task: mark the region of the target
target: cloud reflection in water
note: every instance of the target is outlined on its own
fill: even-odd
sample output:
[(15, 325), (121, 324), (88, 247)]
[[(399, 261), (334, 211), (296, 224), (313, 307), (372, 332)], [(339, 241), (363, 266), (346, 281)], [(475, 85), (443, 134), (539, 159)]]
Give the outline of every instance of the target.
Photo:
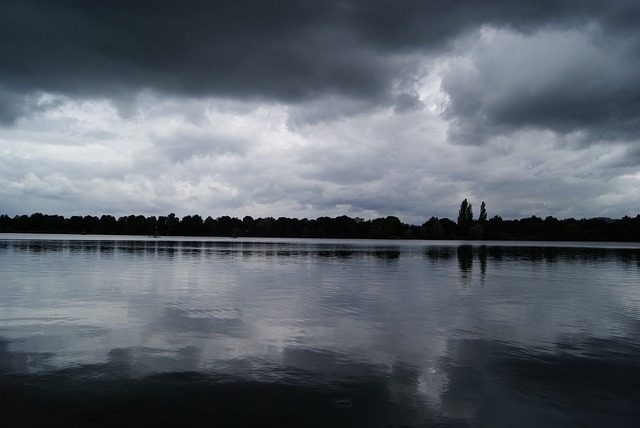
[(640, 323), (640, 295), (637, 288), (639, 261), (637, 249), (392, 243), (242, 242), (235, 243), (160, 241), (29, 241), (15, 240), (0, 246), (4, 282), (0, 291), (0, 407), (5, 418), (65, 425), (89, 422), (97, 426), (170, 422), (190, 425), (253, 426), (267, 422), (283, 426), (547, 426), (588, 425), (633, 426), (640, 416), (635, 404), (640, 396), (640, 342), (636, 336)]

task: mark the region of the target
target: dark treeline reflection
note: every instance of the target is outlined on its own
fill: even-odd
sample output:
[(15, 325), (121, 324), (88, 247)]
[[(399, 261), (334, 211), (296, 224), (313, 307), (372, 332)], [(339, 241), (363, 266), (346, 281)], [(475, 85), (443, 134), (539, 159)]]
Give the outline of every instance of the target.
[(404, 252), (422, 249), (424, 256), (431, 261), (447, 261), (453, 259), (458, 261), (462, 273), (472, 270), (474, 261), (478, 261), (481, 272), (485, 273), (488, 262), (495, 263), (518, 261), (553, 263), (561, 262), (605, 262), (614, 260), (630, 265), (640, 266), (640, 248), (584, 247), (580, 246), (482, 245), (425, 245), (420, 247), (412, 246), (376, 246), (341, 244), (332, 243), (322, 244), (311, 241), (289, 242), (253, 242), (232, 240), (228, 241), (201, 241), (153, 239), (145, 240), (90, 240), (8, 239), (0, 241), (0, 248), (27, 251), (34, 253), (47, 252), (100, 253), (104, 254), (117, 253), (173, 257), (177, 254), (188, 257), (213, 256), (274, 257), (314, 257), (347, 259), (361, 257), (371, 257), (389, 260), (399, 259)]
[(566, 262), (599, 262), (618, 261), (626, 264), (640, 266), (640, 249), (634, 248), (611, 248), (544, 246), (493, 246), (481, 245), (475, 246), (466, 244), (457, 246), (440, 246), (428, 247), (423, 253), (430, 261), (457, 259), (461, 271), (466, 272), (470, 271), (473, 267), (474, 260), (478, 262), (482, 273), (486, 271), (488, 262), (499, 263), (513, 261), (525, 261), (534, 263), (541, 262), (549, 263)]
[(371, 246), (340, 244), (318, 244), (311, 241), (305, 241), (296, 243), (280, 242), (209, 241), (178, 241), (157, 239), (141, 240), (88, 240), (8, 239), (0, 241), (0, 248), (13, 249), (35, 253), (46, 251), (50, 252), (95, 253), (120, 253), (134, 255), (148, 255), (173, 257), (177, 254), (188, 257), (212, 256), (275, 257), (307, 257), (336, 258), (347, 259), (361, 257), (371, 257), (389, 260), (398, 259), (403, 251), (397, 246)]
[(173, 213), (166, 216), (152, 216), (132, 215), (116, 218), (110, 215), (94, 216), (74, 216), (67, 218), (59, 215), (35, 214), (16, 216), (0, 215), (0, 232), (33, 233), (55, 233), (166, 236), (219, 236), (295, 238), (402, 239), (436, 239), (567, 241), (640, 242), (640, 214), (633, 218), (625, 216), (621, 219), (596, 218), (590, 219), (559, 219), (549, 216), (544, 219), (534, 216), (522, 219), (504, 220), (499, 216), (488, 219), (484, 216), (476, 220), (472, 218), (454, 220), (432, 217), (421, 225), (403, 224), (398, 217), (392, 216), (370, 220), (341, 216), (333, 218), (321, 217), (315, 219), (278, 217), (254, 218), (248, 215), (243, 218), (224, 216), (215, 218), (190, 215), (179, 218)]

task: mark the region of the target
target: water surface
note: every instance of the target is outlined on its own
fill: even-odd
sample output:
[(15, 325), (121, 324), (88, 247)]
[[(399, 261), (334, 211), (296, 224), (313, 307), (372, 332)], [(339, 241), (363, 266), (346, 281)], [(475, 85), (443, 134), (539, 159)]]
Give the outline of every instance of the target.
[(112, 426), (178, 423), (188, 426), (386, 427), (390, 426), (493, 427), (640, 426), (640, 247), (630, 244), (522, 243), (471, 242), (157, 238), (2, 234), (0, 244), (0, 417), (17, 425)]

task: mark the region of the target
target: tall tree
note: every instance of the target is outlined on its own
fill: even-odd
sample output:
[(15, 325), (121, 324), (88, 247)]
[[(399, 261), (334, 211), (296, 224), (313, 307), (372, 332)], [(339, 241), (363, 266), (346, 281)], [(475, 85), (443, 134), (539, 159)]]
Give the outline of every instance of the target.
[(458, 216), (458, 227), (460, 236), (464, 238), (468, 236), (468, 232), (470, 227), (473, 223), (473, 216), (472, 205), (465, 198), (461, 204)]
[(481, 225), (484, 225), (486, 223), (487, 219), (487, 213), (485, 203), (486, 202), (482, 201), (478, 221)]

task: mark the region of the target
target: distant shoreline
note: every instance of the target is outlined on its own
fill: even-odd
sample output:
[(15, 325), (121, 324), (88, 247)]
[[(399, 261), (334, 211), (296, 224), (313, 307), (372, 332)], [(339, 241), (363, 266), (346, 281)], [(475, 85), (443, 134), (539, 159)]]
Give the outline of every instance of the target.
[(172, 214), (165, 216), (151, 216), (133, 215), (116, 218), (110, 215), (94, 216), (73, 216), (68, 218), (58, 215), (35, 213), (12, 217), (0, 214), (0, 233), (86, 234), (91, 235), (123, 235), (157, 237), (173, 236), (194, 237), (232, 237), (297, 238), (447, 240), (539, 241), (618, 242), (640, 242), (640, 214), (634, 218), (626, 217), (620, 219), (598, 218), (577, 220), (572, 218), (559, 220), (553, 217), (542, 218), (534, 216), (516, 220), (504, 220), (498, 216), (484, 220), (468, 220), (465, 225), (446, 218), (432, 217), (420, 226), (402, 223), (395, 215), (369, 220), (345, 216), (333, 217), (320, 217), (316, 219), (277, 218), (269, 217), (255, 219), (249, 216), (242, 218), (223, 216), (215, 219), (209, 216), (204, 219), (198, 215), (189, 215), (179, 218)]

